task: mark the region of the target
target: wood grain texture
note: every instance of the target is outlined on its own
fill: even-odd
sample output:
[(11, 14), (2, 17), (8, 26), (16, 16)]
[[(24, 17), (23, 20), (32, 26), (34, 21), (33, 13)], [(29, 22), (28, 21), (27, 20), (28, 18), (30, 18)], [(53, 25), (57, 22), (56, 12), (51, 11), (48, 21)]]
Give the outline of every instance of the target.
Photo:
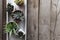
[(2, 0), (0, 0), (0, 40), (2, 40)]
[(39, 21), (39, 40), (50, 40), (50, 2), (51, 4), (50, 0), (40, 0), (40, 8)]
[(50, 20), (50, 25), (51, 29), (50, 27), (50, 35), (51, 33), (50, 37), (51, 35), (51, 40), (55, 40), (55, 35), (56, 23), (57, 19), (56, 21), (57, 15), (57, 0), (51, 0), (51, 7), (50, 5), (51, 9)]
[(38, 40), (38, 0), (28, 0), (28, 24), (27, 24), (28, 26), (27, 30), (28, 28), (27, 32), (28, 30), (27, 34), (28, 32), (27, 36), (28, 34), (27, 39), (28, 40)]
[(4, 31), (5, 26), (4, 25), (6, 24), (6, 0), (5, 1), (3, 0), (2, 1), (2, 30), (1, 28), (2, 32), (2, 40), (6, 40), (6, 33)]
[(55, 21), (56, 19), (55, 24), (55, 32), (54, 30), (55, 34), (54, 33), (55, 37), (54, 35), (55, 40), (60, 40), (60, 0), (56, 0), (56, 7), (55, 5), (56, 9), (56, 17)]

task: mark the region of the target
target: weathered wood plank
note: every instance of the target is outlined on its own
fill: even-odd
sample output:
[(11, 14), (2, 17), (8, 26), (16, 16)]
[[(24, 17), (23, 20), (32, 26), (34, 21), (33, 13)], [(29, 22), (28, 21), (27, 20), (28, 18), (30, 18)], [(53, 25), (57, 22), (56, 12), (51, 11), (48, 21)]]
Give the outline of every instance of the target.
[(6, 24), (6, 0), (5, 1), (3, 0), (2, 1), (2, 30), (1, 28), (2, 32), (2, 40), (6, 40), (6, 33), (4, 32), (5, 28), (4, 30), (5, 26), (4, 25)]
[(2, 0), (0, 0), (0, 40), (2, 40)]
[(56, 4), (57, 2), (56, 7), (56, 20), (55, 23), (56, 21), (55, 28), (55, 40), (60, 40), (60, 0), (57, 0)]
[(27, 39), (30, 40), (38, 40), (38, 0), (28, 0), (28, 25), (27, 23), (28, 27), (27, 29), (29, 30), (27, 30), (28, 34), (27, 38), (28, 37)]
[(50, 40), (50, 2), (51, 4), (50, 0), (40, 0), (40, 8), (39, 21), (39, 40)]
[(51, 36), (51, 40), (55, 40), (55, 34), (56, 24), (57, 12), (57, 1), (59, 0), (51, 0), (51, 12), (50, 17), (51, 15), (50, 20), (50, 28), (51, 26), (50, 30)]

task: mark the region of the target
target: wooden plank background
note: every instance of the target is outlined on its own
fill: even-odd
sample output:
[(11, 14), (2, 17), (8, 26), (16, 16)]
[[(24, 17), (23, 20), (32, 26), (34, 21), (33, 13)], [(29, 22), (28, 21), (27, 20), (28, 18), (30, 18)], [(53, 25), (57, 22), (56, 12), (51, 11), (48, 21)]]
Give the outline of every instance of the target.
[(39, 40), (50, 40), (50, 0), (40, 0), (40, 7), (39, 20)]
[(27, 31), (28, 37), (27, 36), (28, 40), (38, 40), (38, 0), (28, 0), (28, 14), (27, 12), (28, 16), (27, 14), (28, 18), (28, 30), (27, 28), (28, 33)]
[[(27, 18), (28, 18), (28, 23), (27, 23), (27, 40), (60, 40), (60, 0), (28, 0), (27, 2), (28, 2), (27, 8), (28, 8), (28, 13), (27, 14), (29, 14), (27, 15), (28, 16)], [(5, 37), (5, 34), (3, 33), (3, 26), (1, 26), (5, 24), (5, 22), (2, 22), (5, 21), (5, 17), (3, 16), (4, 15), (5, 11), (4, 11), (5, 10), (5, 6), (3, 7), (3, 10), (2, 10), (2, 0), (0, 0), (0, 40), (5, 40), (4, 36)], [(3, 6), (5, 3), (3, 3)], [(4, 13), (2, 14), (2, 12)], [(4, 11), (4, 12), (3, 11)], [(3, 18), (4, 18), (4, 19)], [(3, 21), (2, 20), (3, 20)], [(3, 35), (3, 36), (2, 36)]]
[(60, 0), (28, 0), (28, 34), (27, 39), (30, 40), (60, 40)]
[(2, 0), (0, 0), (0, 40), (2, 40)]

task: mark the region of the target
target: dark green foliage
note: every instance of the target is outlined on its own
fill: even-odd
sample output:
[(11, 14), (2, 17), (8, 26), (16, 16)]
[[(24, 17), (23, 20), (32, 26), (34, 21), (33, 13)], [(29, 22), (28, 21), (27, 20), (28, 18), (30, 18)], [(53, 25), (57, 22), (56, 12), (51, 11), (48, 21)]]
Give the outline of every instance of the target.
[(19, 37), (23, 36), (23, 32), (20, 32), (18, 33)]
[(24, 19), (24, 15), (22, 11), (17, 10), (13, 12), (12, 17), (15, 18), (13, 19), (17, 21), (18, 20), (23, 21)]
[(14, 8), (14, 6), (9, 3), (8, 2), (7, 9), (8, 13), (11, 14)]

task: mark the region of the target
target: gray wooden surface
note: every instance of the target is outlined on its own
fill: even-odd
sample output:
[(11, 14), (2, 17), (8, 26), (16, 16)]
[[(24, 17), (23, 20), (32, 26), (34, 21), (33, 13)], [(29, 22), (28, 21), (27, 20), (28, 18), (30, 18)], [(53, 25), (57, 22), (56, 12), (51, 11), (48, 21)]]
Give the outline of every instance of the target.
[(27, 31), (28, 37), (27, 35), (28, 40), (38, 40), (38, 0), (28, 0), (28, 14), (27, 12), (28, 16), (27, 14), (28, 18), (28, 25), (27, 23), (28, 27), (27, 29), (28, 33)]
[(27, 33), (28, 33), (27, 39), (30, 40), (60, 40), (60, 0), (39, 0), (41, 1), (37, 0), (28, 0), (28, 29), (27, 27), (28, 31)]
[(39, 19), (39, 40), (50, 40), (50, 0), (40, 0), (40, 6)]

